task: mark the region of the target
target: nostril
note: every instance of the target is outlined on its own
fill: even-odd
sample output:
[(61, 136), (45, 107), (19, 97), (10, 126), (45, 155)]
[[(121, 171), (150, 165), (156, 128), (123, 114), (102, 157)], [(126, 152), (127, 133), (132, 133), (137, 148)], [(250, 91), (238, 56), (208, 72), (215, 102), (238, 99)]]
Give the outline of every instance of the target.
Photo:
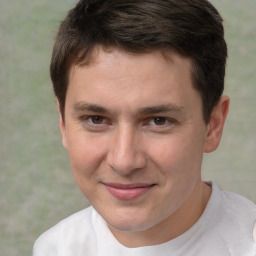
[(118, 158), (118, 157), (109, 159), (108, 161), (108, 165), (111, 169), (113, 171), (120, 174), (121, 175), (129, 175), (142, 169), (146, 166), (146, 161), (145, 157), (141, 155), (142, 156), (136, 155), (138, 156), (130, 157), (126, 157)]

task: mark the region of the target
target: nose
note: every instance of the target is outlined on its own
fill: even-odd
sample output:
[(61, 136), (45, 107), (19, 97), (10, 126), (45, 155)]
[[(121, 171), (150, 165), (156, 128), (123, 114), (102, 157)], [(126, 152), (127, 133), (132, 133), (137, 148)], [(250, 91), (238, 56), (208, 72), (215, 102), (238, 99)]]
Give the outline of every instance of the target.
[(145, 153), (143, 149), (143, 145), (141, 142), (139, 133), (134, 128), (130, 127), (120, 127), (115, 133), (113, 140), (111, 142), (110, 149), (108, 153), (107, 160), (108, 165), (116, 172), (122, 175), (130, 175), (136, 171), (140, 170), (146, 166), (146, 158)]

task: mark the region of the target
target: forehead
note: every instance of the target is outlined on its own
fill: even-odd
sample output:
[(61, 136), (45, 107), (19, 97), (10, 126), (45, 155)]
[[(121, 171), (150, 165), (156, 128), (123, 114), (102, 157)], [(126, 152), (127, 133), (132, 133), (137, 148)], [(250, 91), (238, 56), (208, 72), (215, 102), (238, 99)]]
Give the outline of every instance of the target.
[(104, 103), (113, 108), (128, 105), (134, 108), (146, 107), (150, 105), (171, 104), (178, 106), (183, 105), (182, 101), (186, 101), (190, 94), (198, 94), (192, 85), (191, 72), (191, 60), (174, 52), (168, 52), (164, 55), (159, 51), (137, 54), (130, 53), (117, 49), (104, 49), (98, 47), (94, 49), (89, 65), (83, 66), (73, 65), (70, 74), (70, 78), (66, 101), (81, 102), (85, 101), (94, 104)]
[(104, 48), (100, 46), (94, 47), (85, 64), (81, 63), (81, 65), (72, 65), (69, 77), (71, 81), (74, 77), (75, 70), (84, 69), (84, 72), (88, 78), (93, 78), (94, 72), (96, 70), (95, 78), (105, 77), (111, 78), (111, 76), (116, 79), (127, 77), (138, 76), (138, 73), (143, 74), (149, 78), (158, 77), (165, 74), (167, 75), (173, 73), (179, 69), (183, 73), (182, 78), (186, 74), (192, 84), (192, 60), (173, 51), (169, 50), (164, 52), (159, 50), (143, 53), (133, 53), (112, 47)]
[(166, 65), (167, 63), (180, 64), (182, 61), (184, 66), (185, 61), (190, 69), (192, 66), (192, 60), (188, 57), (182, 55), (178, 53), (173, 50), (149, 50), (144, 52), (140, 52), (136, 53), (114, 47), (104, 47), (99, 45), (95, 46), (89, 55), (85, 66), (90, 67), (100, 66), (100, 65), (104, 64), (108, 65), (112, 63), (124, 64), (130, 62), (128, 61), (142, 63), (148, 60), (148, 64), (152, 63), (159, 65), (160, 63)]

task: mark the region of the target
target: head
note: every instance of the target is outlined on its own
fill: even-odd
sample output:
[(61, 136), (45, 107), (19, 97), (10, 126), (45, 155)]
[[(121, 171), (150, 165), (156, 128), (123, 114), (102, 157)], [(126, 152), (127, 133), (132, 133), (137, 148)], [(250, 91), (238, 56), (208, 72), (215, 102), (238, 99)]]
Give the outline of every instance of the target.
[(206, 0), (186, 0), (182, 1), (174, 0), (81, 0), (68, 14), (60, 26), (53, 51), (51, 65), (51, 76), (56, 96), (60, 105), (61, 112), (64, 118), (65, 103), (70, 71), (73, 64), (84, 66), (90, 65), (93, 49), (99, 45), (104, 48), (116, 48), (133, 53), (142, 53), (159, 50), (165, 57), (167, 52), (171, 50), (189, 58), (192, 63), (192, 76), (194, 88), (200, 93), (203, 109), (203, 117), (206, 123), (209, 123), (211, 112), (223, 93), (227, 51), (221, 17), (216, 9)]
[(207, 0), (99, 0), (91, 1), (79, 1), (75, 8), (71, 10), (61, 25), (54, 48), (51, 67), (51, 75), (59, 105), (60, 123), (63, 145), (68, 151), (72, 170), (76, 181), (81, 190), (107, 222), (112, 232), (120, 242), (127, 246), (135, 246), (150, 245), (165, 242), (185, 232), (201, 215), (209, 197), (210, 188), (201, 181), (201, 165), (204, 152), (211, 152), (218, 146), (228, 108), (228, 97), (222, 96), (225, 69), (226, 45), (223, 36), (222, 20), (215, 9)]

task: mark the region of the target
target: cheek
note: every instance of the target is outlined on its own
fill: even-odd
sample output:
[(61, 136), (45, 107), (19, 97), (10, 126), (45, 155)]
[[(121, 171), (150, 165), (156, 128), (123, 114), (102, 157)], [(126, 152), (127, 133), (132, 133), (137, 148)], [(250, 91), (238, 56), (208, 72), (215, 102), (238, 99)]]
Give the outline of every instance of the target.
[(152, 147), (151, 153), (151, 158), (154, 163), (158, 166), (165, 176), (172, 176), (173, 179), (182, 177), (185, 178), (193, 176), (196, 173), (200, 173), (202, 159), (203, 153), (203, 148), (202, 143), (198, 142), (193, 136), (186, 136), (182, 135), (178, 135), (170, 138), (165, 138), (165, 140), (158, 142), (156, 146)]
[(161, 174), (161, 196), (159, 196), (157, 200), (161, 202), (166, 208), (168, 213), (175, 211), (186, 199), (190, 195), (193, 190), (194, 186), (198, 181), (201, 177), (202, 150), (202, 146), (198, 144), (194, 145), (194, 139), (189, 140), (188, 136), (185, 140), (185, 137), (178, 136), (170, 138), (164, 142), (159, 144), (155, 149), (151, 151), (152, 156), (152, 161)]
[(80, 136), (74, 136), (70, 141), (69, 139), (68, 150), (70, 160), (71, 168), (75, 176), (79, 176), (79, 178), (83, 177), (87, 177), (95, 173), (95, 171), (99, 166), (102, 162), (102, 160), (104, 157), (104, 150), (102, 144), (97, 138), (93, 139), (87, 136), (82, 135)]
[(73, 176), (79, 188), (84, 195), (91, 201), (93, 200), (93, 195), (95, 195), (97, 186), (96, 186), (98, 179), (99, 174), (98, 172), (99, 168), (102, 163), (102, 150), (101, 152), (102, 147), (99, 147), (98, 144), (93, 143), (88, 139), (81, 139), (81, 136), (79, 140), (73, 140), (71, 145), (69, 143), (68, 151), (70, 160), (70, 164)]

